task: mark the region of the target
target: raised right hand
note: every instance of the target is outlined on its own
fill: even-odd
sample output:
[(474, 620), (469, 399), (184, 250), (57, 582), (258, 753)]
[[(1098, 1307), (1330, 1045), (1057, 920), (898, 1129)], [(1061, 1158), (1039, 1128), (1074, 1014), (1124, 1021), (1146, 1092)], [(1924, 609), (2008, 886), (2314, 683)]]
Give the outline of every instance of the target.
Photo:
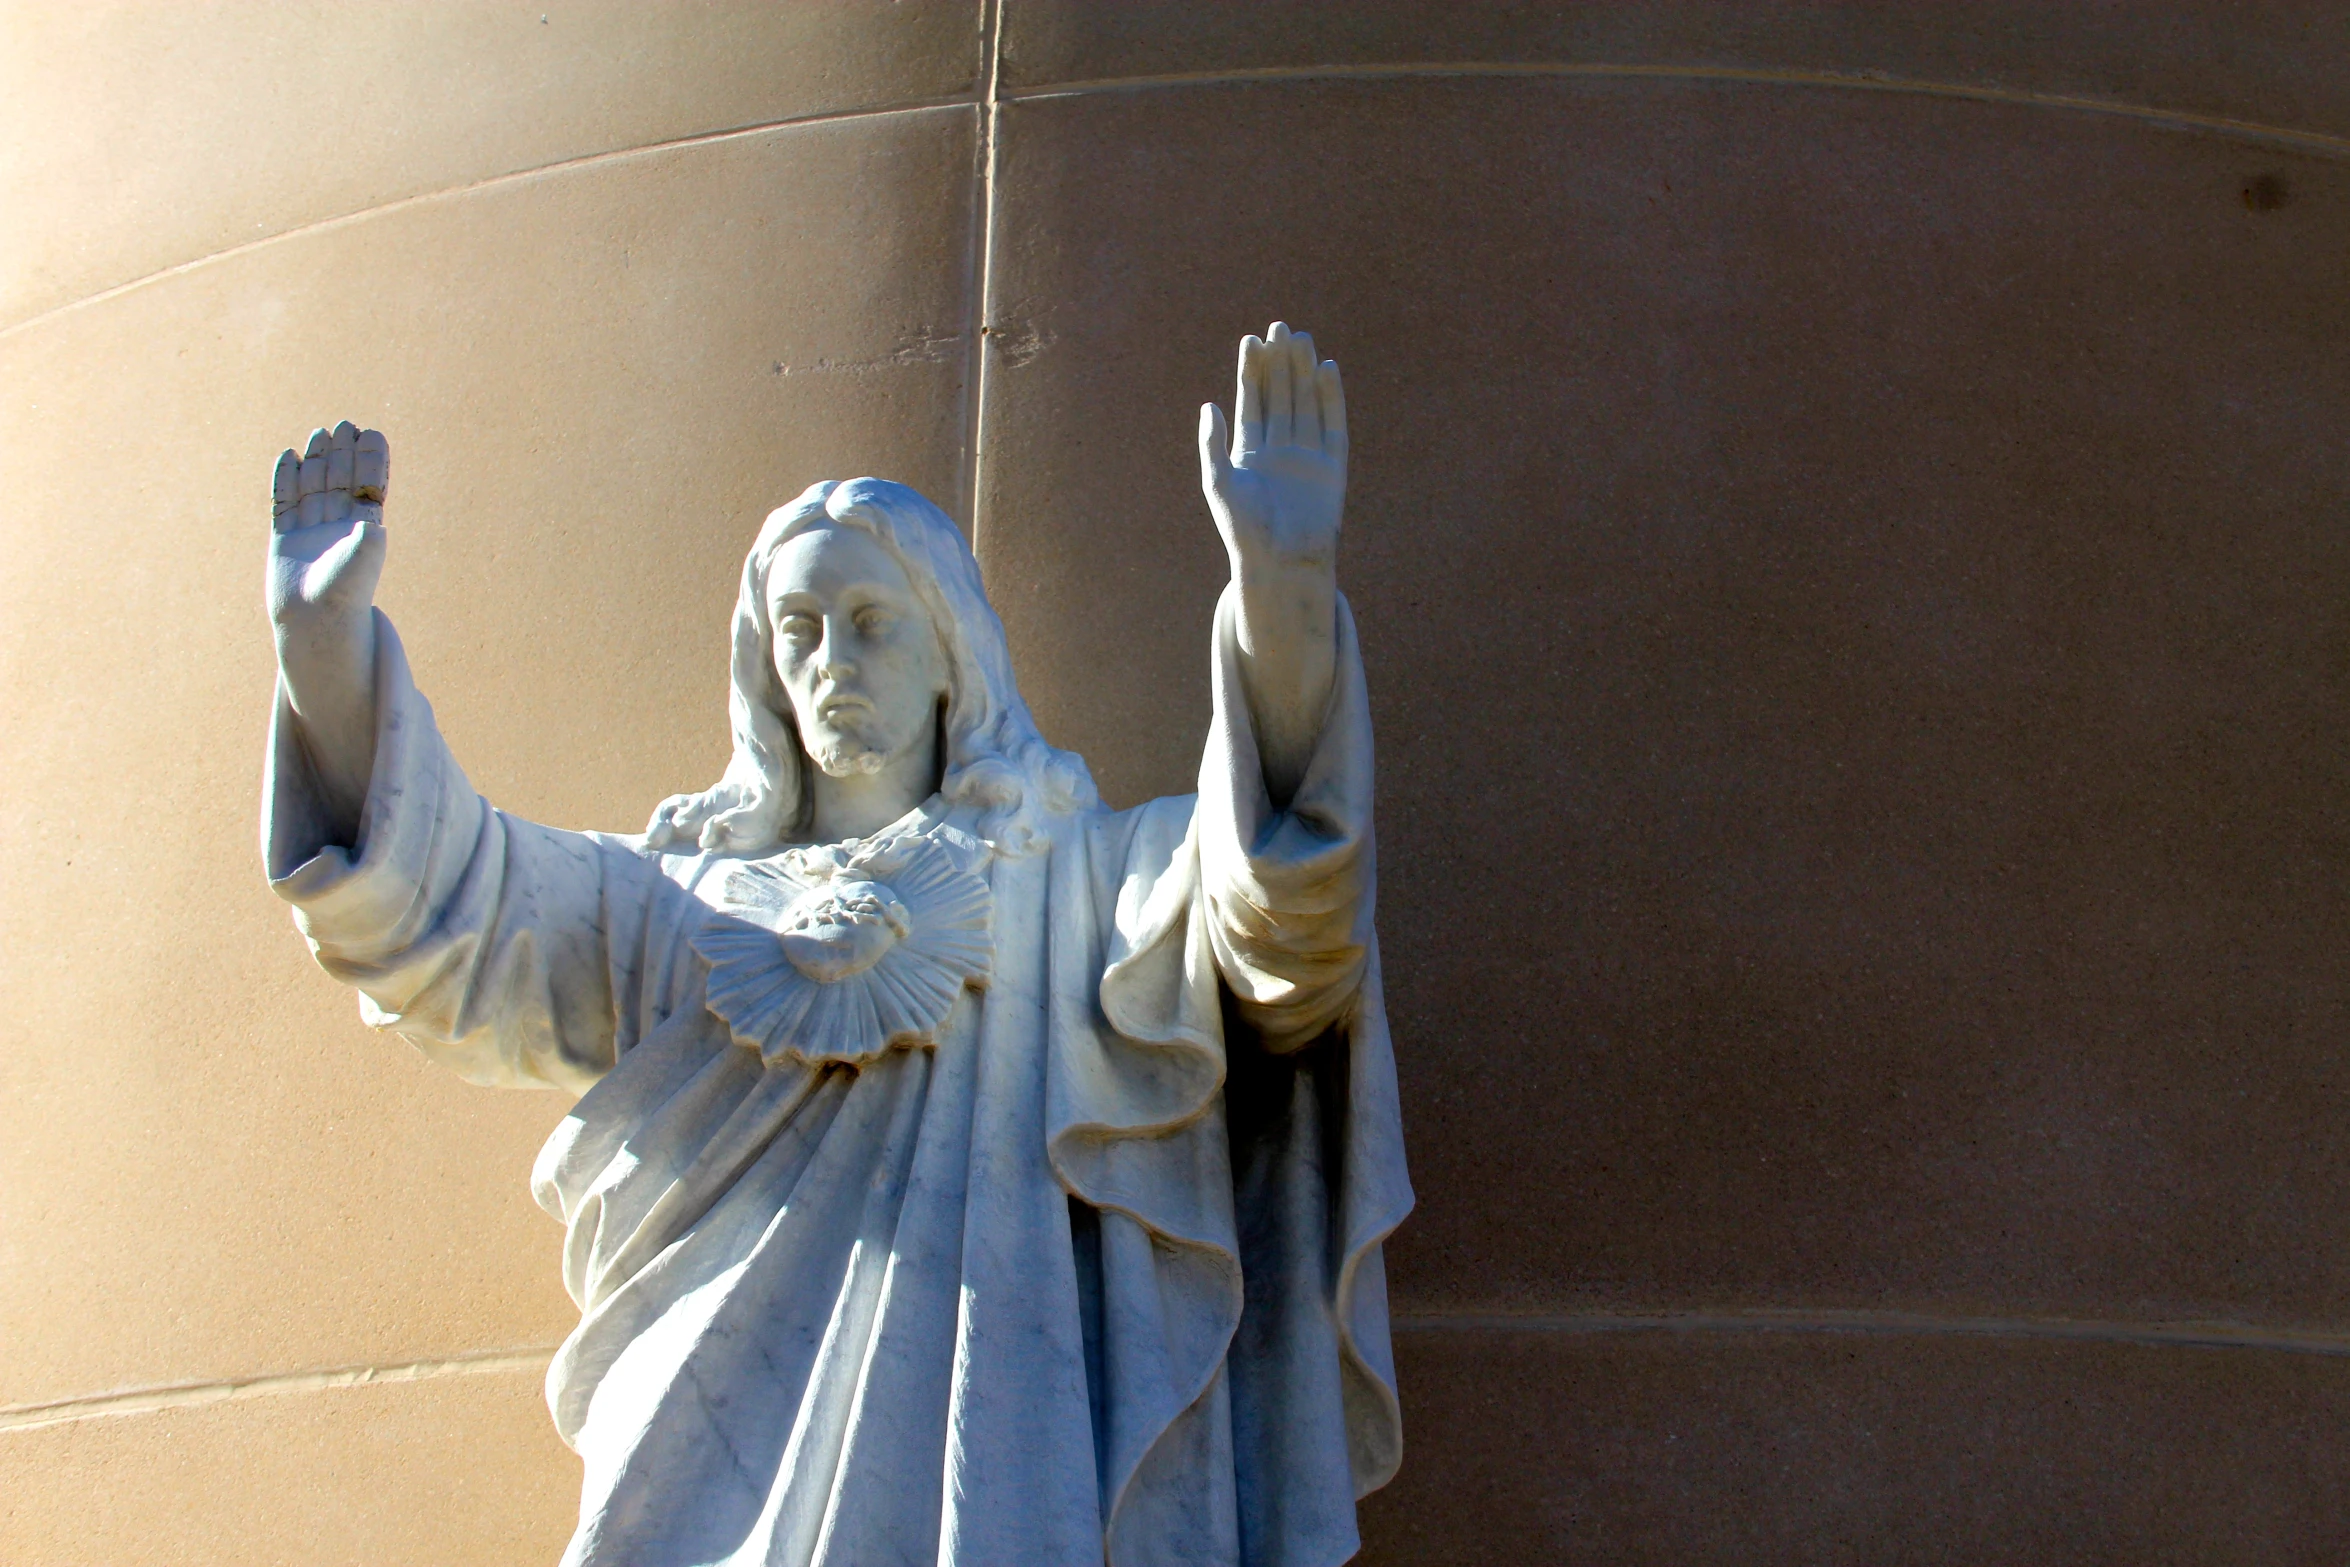
[(387, 550), (382, 505), (388, 482), (388, 443), (379, 431), (361, 431), (348, 421), (312, 433), (303, 456), (289, 449), (277, 460), (266, 596), (275, 635), (280, 673), (318, 771), (328, 808), (350, 844), (373, 766), (375, 638), (372, 601)]

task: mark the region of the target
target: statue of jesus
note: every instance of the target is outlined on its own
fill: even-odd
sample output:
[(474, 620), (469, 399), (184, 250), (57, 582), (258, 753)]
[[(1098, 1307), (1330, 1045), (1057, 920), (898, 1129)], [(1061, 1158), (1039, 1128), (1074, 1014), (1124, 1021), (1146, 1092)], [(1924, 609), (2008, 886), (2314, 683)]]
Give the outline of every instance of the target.
[(1356, 1499), (1390, 1479), (1401, 1453), (1380, 1244), (1411, 1207), (1373, 925), (1372, 740), (1355, 630), (1334, 578), (1349, 449), (1338, 367), (1280, 323), (1242, 341), (1234, 429), (1213, 404), (1200, 411), (1202, 489), (1232, 565), (1211, 631), (1214, 717), (1195, 795), (1106, 810), (1081, 759), (1046, 743), (1023, 701), (974, 556), (948, 517), (907, 487), (871, 478), (818, 483), (768, 517), (746, 559), (732, 625), (732, 763), (714, 787), (663, 801), (641, 838), (556, 830), (504, 815), (476, 794), (447, 749), (374, 592), (386, 554), (387, 442), (345, 422), (279, 459), (267, 584), (280, 670), (262, 817), (266, 871), (325, 970), (361, 991), (361, 1012), (476, 1083), (554, 1088), (580, 1096), (535, 1165), (535, 1196), (567, 1229), (563, 1274), (582, 1315), (546, 1379), (556, 1428), (584, 1459), (584, 1501), (565, 1563), (599, 1567), (933, 1567), (1327, 1567), (1357, 1551)]

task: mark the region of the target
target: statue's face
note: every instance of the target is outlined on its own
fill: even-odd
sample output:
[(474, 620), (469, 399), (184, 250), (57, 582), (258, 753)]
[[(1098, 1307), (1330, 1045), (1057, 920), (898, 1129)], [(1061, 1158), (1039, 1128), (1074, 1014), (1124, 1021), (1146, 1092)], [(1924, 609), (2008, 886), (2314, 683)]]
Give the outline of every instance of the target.
[(776, 672), (790, 700), (803, 746), (814, 764), (835, 778), (874, 772), (932, 737), (938, 703), (950, 686), (946, 657), (929, 617), (916, 599), (903, 567), (868, 532), (826, 522), (792, 537), (773, 558), (767, 580)]

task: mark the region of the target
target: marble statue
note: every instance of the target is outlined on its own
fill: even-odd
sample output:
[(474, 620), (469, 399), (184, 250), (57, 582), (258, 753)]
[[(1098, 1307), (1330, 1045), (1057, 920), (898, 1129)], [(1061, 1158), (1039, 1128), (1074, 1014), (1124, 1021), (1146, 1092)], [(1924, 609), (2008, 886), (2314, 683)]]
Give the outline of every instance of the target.
[(580, 1096), (535, 1165), (535, 1195), (567, 1227), (563, 1275), (582, 1314), (546, 1379), (556, 1426), (585, 1463), (581, 1516), (565, 1562), (612, 1567), (735, 1564), (1322, 1567), (1356, 1552), (1356, 1500), (1394, 1474), (1401, 1450), (1380, 1245), (1410, 1207), (1373, 923), (1372, 750), (1362, 667), (1335, 569), (1348, 451), (1339, 369), (1280, 323), (1241, 344), (1235, 432), (1209, 404), (1199, 426), (1203, 490), (1232, 565), (1212, 626), (1213, 720), (1195, 795), (1106, 810), (1082, 761), (1043, 739), (1017, 689), (1004, 635), (962, 534), (920, 494), (875, 478), (818, 483), (767, 518), (746, 561), (732, 627), (732, 762), (715, 786), (663, 801), (641, 838), (556, 830), (505, 815), (477, 796), (447, 749), (374, 592), (385, 558), (386, 440), (343, 423), (278, 461), (268, 589), (281, 673), (264, 788), (266, 870), (326, 972), (360, 990), (362, 1013), (476, 1083), (551, 1087)]

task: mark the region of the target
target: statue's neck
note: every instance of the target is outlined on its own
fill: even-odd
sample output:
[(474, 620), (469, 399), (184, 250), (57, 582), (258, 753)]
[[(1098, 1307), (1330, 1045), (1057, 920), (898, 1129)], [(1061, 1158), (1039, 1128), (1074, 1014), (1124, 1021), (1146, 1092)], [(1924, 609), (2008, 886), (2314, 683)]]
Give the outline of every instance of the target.
[(926, 802), (940, 785), (939, 741), (934, 727), (924, 738), (884, 764), (878, 772), (835, 777), (809, 761), (804, 771), (811, 782), (811, 842), (826, 843), (870, 836)]

